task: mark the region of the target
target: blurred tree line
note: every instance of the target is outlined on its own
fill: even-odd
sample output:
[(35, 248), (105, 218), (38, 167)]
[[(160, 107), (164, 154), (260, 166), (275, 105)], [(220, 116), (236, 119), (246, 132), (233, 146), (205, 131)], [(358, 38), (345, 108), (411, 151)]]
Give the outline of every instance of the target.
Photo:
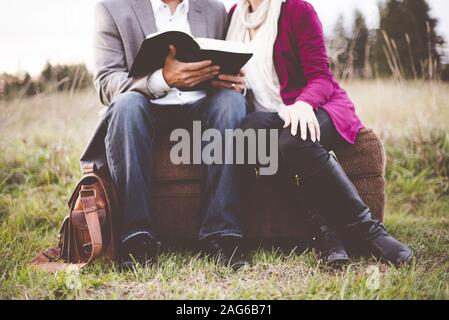
[[(359, 11), (355, 11), (351, 31), (345, 30), (345, 22), (342, 16), (336, 22), (333, 33), (326, 43), (328, 49), (330, 64), (337, 77), (345, 79), (385, 78), (392, 77), (399, 80), (412, 79), (434, 80), (441, 79), (449, 82), (449, 64), (443, 62), (445, 42), (441, 36), (437, 34), (436, 29), (438, 20), (430, 16), (430, 8), (426, 0), (387, 0), (379, 4), (380, 18), (380, 24), (378, 30), (370, 30), (367, 26), (365, 16)], [(4, 74), (0, 76), (0, 99), (21, 96), (29, 96), (44, 92), (65, 91), (72, 91), (92, 86), (92, 77), (84, 64), (66, 65), (52, 65), (48, 62), (44, 69), (37, 78), (33, 80), (27, 72), (21, 76)]]
[(379, 4), (380, 20), (379, 30), (369, 30), (364, 15), (359, 11), (355, 11), (351, 32), (346, 31), (343, 17), (339, 18), (334, 28), (333, 34), (327, 42), (332, 69), (339, 78), (367, 78), (390, 77), (397, 79), (417, 79), (434, 80), (438, 79), (449, 80), (449, 65), (443, 63), (445, 42), (441, 36), (437, 34), (436, 28), (438, 24), (438, 20), (430, 16), (430, 8), (426, 0), (387, 0)]
[(15, 75), (5, 74), (0, 74), (0, 99), (7, 99), (15, 97), (19, 97), (30, 96), (45, 92), (68, 91), (73, 92), (80, 89), (91, 87), (92, 83), (92, 76), (84, 64), (58, 65), (53, 65), (48, 62), (39, 75), (34, 79), (27, 73)]

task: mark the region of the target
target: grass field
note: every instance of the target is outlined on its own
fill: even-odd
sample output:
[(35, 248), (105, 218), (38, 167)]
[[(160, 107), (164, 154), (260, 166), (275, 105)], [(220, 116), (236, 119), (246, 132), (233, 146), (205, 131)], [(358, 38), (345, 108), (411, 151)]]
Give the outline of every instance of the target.
[(387, 147), (388, 161), (388, 198), (386, 224), (390, 231), (411, 246), (415, 252), (416, 259), (412, 266), (400, 269), (381, 264), (372, 259), (358, 260), (341, 271), (329, 271), (318, 264), (314, 251), (300, 255), (276, 251), (256, 251), (252, 257), (252, 267), (236, 274), (187, 252), (164, 254), (155, 266), (125, 273), (98, 263), (84, 270), (78, 275), (74, 273), (45, 274), (32, 271), (26, 264), (38, 251), (54, 243), (61, 219), (66, 213), (66, 202), (71, 189), (79, 176), (78, 158), (97, 120), (98, 104), (94, 93), (90, 91), (78, 92), (72, 95), (58, 93), (0, 103), (0, 299), (133, 299), (137, 298), (200, 299), (206, 298), (217, 299), (449, 299), (449, 84), (414, 82), (353, 82), (344, 84), (358, 107), (359, 113), (367, 126), (372, 127), (382, 136)]

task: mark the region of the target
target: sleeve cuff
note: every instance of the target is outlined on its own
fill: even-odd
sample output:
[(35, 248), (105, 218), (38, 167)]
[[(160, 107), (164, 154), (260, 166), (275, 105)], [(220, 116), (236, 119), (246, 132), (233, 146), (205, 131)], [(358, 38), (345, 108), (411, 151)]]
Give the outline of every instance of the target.
[(163, 75), (162, 69), (160, 69), (151, 74), (151, 75), (148, 79), (147, 85), (149, 90), (154, 97), (156, 98), (160, 98), (166, 96), (172, 89), (167, 83), (164, 78)]
[(307, 97), (303, 97), (299, 96), (295, 101), (296, 102), (300, 102), (298, 101), (304, 102), (308, 104), (314, 108), (315, 110), (319, 108), (320, 106), (319, 104), (314, 101), (314, 100)]

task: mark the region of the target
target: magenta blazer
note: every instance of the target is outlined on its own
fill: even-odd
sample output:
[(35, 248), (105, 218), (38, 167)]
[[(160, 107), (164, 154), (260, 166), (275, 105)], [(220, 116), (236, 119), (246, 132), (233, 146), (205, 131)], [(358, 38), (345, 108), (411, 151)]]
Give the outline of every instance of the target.
[[(316, 109), (321, 108), (327, 112), (341, 136), (350, 143), (354, 144), (358, 133), (364, 126), (356, 114), (354, 106), (347, 94), (339, 85), (332, 73), (329, 66), (321, 23), (312, 5), (305, 1), (297, 0), (287, 0), (282, 6), (279, 24), (279, 31), (274, 46), (274, 64), (280, 83), (280, 94), (285, 105), (291, 105), (298, 101), (304, 101)], [(234, 12), (236, 5), (230, 10), (230, 16)]]

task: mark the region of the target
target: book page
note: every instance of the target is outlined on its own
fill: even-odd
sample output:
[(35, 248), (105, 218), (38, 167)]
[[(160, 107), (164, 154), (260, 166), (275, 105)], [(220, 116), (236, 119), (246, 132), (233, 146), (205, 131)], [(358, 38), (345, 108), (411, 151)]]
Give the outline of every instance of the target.
[(241, 42), (227, 41), (214, 39), (204, 38), (195, 38), (196, 41), (202, 49), (207, 50), (214, 50), (227, 52), (238, 53), (248, 54), (252, 54), (252, 49), (246, 44)]
[(188, 36), (189, 37), (193, 39), (195, 38), (191, 35), (185, 32), (177, 30), (170, 30), (168, 31), (161, 31), (157, 32), (147, 35), (146, 39), (153, 38), (160, 35), (168, 33), (181, 33)]

